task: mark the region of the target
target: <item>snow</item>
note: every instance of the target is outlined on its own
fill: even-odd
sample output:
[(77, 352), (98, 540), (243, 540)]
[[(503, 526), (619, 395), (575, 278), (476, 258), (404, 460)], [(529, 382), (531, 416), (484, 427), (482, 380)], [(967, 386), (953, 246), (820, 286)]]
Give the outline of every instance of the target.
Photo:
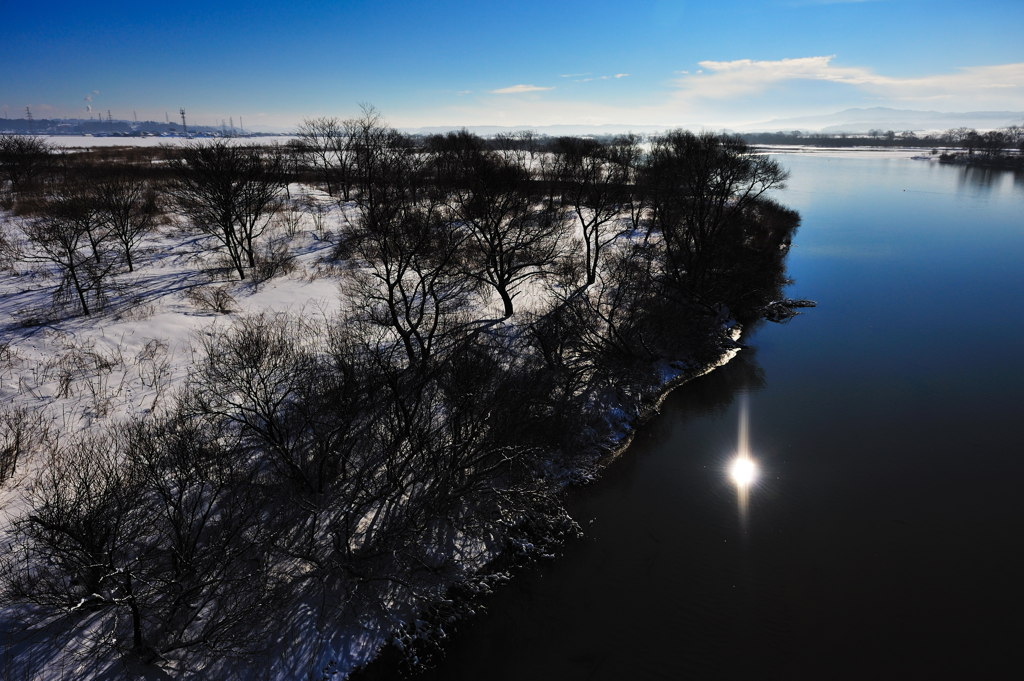
[[(132, 137), (112, 137), (80, 135), (55, 135), (53, 136), (42, 136), (48, 143), (56, 147), (71, 148), (116, 147), (122, 146), (141, 147), (152, 147), (164, 145), (178, 146), (210, 139), (203, 137), (196, 138), (168, 136)], [(296, 138), (287, 134), (279, 136), (268, 136), (231, 138), (241, 143), (265, 145), (271, 145), (277, 143), (284, 144)]]
[[(266, 238), (286, 240), (297, 261), (294, 272), (260, 283), (238, 281), (225, 272), (214, 240), (173, 223), (162, 227), (139, 246), (136, 272), (122, 272), (113, 277), (109, 302), (93, 316), (82, 316), (71, 306), (55, 307), (51, 298), (57, 281), (53, 268), (30, 268), (20, 261), (0, 275), (0, 409), (23, 408), (40, 415), (61, 436), (98, 429), (117, 420), (145, 416), (167, 404), (199, 355), (200, 339), (242, 315), (277, 311), (299, 316), (333, 317), (344, 303), (339, 293), (340, 277), (327, 259), (333, 245), (328, 237), (354, 220), (354, 205), (339, 205), (318, 191), (292, 185), (292, 206), (321, 205), (323, 223), (318, 225), (315, 211), (295, 211), (291, 224), (281, 220)], [(328, 667), (340, 677), (371, 659), (385, 642), (390, 628), (413, 614), (393, 603), (390, 624), (375, 622), (376, 629), (355, 622), (350, 629), (311, 632), (284, 642), (268, 676), (283, 679), (305, 673), (309, 664)], [(604, 431), (595, 434), (614, 455), (627, 445), (637, 426), (673, 386), (713, 368), (665, 364), (660, 373), (663, 384), (651, 387), (646, 413), (635, 403), (612, 394), (602, 396), (597, 408), (607, 415)], [(42, 453), (20, 459), (15, 475), (0, 485), (0, 546), (4, 545), (7, 523), (23, 509), (23, 493), (46, 463)], [(198, 305), (187, 295), (205, 286), (224, 287), (234, 300), (230, 314), (217, 313)], [(461, 537), (456, 544), (466, 566), (478, 568), (494, 558), (491, 547)], [(540, 286), (527, 283), (517, 299), (517, 311), (541, 305)], [(590, 460), (563, 480), (578, 480), (592, 477), (601, 464)], [(0, 212), (0, 221), (6, 221), (8, 238), (17, 238), (22, 218)], [(90, 142), (125, 143), (117, 138), (84, 138)], [(730, 349), (715, 367), (728, 361), (739, 351)], [(723, 330), (735, 341), (739, 336), (739, 328)], [(55, 141), (67, 145), (71, 140), (55, 137)], [(500, 311), (496, 298), (490, 303)]]
[[(299, 264), (294, 273), (259, 284), (229, 280), (220, 270), (214, 240), (187, 232), (174, 225), (163, 228), (140, 245), (137, 271), (120, 273), (111, 280), (111, 294), (104, 308), (92, 316), (82, 316), (72, 307), (55, 307), (51, 298), (57, 281), (51, 267), (30, 268), (19, 262), (0, 275), (0, 402), (6, 409), (22, 407), (42, 414), (61, 433), (81, 432), (110, 421), (149, 413), (188, 375), (198, 335), (236, 315), (271, 311), (295, 314), (332, 314), (338, 305), (338, 280), (320, 272), (319, 263), (332, 245), (315, 234), (308, 215), (300, 215), (304, 229), (289, 237), (276, 233), (273, 238), (287, 238)], [(225, 286), (235, 301), (235, 313), (223, 315), (199, 308), (188, 300), (185, 293), (205, 285)], [(3, 213), (9, 237), (17, 238), (22, 219)], [(5, 507), (12, 485), (8, 483), (0, 493), (0, 508)], [(343, 219), (342, 211), (333, 211), (335, 223)]]
[(775, 155), (788, 154), (810, 154), (818, 157), (835, 158), (910, 159), (924, 155), (929, 157), (932, 148), (918, 148), (904, 147), (900, 148), (884, 147), (822, 147), (799, 145), (760, 145), (754, 145), (757, 152)]

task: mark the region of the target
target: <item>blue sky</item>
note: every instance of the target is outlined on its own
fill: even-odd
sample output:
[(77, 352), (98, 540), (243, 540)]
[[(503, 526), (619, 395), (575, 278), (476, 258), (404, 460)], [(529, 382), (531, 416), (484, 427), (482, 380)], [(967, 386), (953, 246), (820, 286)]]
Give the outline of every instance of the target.
[(160, 119), (184, 106), (192, 122), (216, 125), (230, 116), (243, 116), (248, 127), (290, 128), (309, 115), (353, 116), (362, 102), (374, 104), (394, 126), (600, 124), (728, 126), (794, 115), (827, 113), (858, 105), (945, 111), (1024, 110), (1024, 0), (748, 0), (623, 2), (559, 0), (512, 2), (463, 1), (395, 2), (389, 0), (201, 3), (87, 2), (0, 0), (0, 107), (8, 117), (20, 117), (28, 104), (36, 117), (89, 117), (88, 108), (120, 118)]

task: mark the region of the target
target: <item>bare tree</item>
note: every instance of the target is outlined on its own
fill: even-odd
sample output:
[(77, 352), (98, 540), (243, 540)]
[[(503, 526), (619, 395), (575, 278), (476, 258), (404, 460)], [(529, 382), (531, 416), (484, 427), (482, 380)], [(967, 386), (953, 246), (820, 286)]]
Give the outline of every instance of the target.
[(556, 143), (556, 172), (562, 187), (562, 201), (576, 213), (582, 233), (585, 258), (586, 287), (596, 282), (602, 251), (623, 232), (612, 225), (622, 211), (623, 197), (622, 189), (626, 179), (622, 165), (611, 162), (607, 148), (596, 141), (577, 138), (559, 138)]
[(197, 144), (184, 147), (181, 158), (174, 161), (176, 176), (170, 190), (181, 209), (197, 228), (215, 237), (226, 249), (232, 265), (241, 279), (246, 279), (246, 269), (256, 266), (255, 241), (263, 234), (280, 205), (279, 200), (284, 188), (279, 155), (263, 155), (258, 148), (232, 145), (224, 140), (205, 144)]
[(16, 135), (0, 135), (0, 177), (10, 182), (14, 192), (25, 188), (35, 180), (47, 157), (51, 151), (51, 147), (43, 138), (30, 136)]
[(751, 154), (749, 148), (740, 138), (706, 133), (698, 135), (685, 131), (674, 131), (655, 138), (646, 169), (647, 185), (651, 192), (655, 225), (664, 240), (666, 264), (669, 274), (678, 284), (687, 281), (692, 293), (700, 290), (705, 277), (716, 265), (722, 239), (731, 221), (770, 189), (783, 187), (788, 174), (769, 156)]
[(358, 201), (362, 204), (372, 204), (380, 199), (378, 192), (395, 183), (393, 177), (396, 172), (401, 174), (405, 190), (417, 191), (418, 187), (414, 183), (420, 173), (409, 173), (412, 144), (408, 137), (389, 127), (380, 111), (371, 105), (361, 104), (361, 116), (344, 122), (350, 136), (354, 165), (355, 181), (359, 189)]
[(357, 251), (368, 267), (356, 274), (357, 296), (364, 318), (395, 333), (410, 365), (425, 368), (435, 352), (437, 344), (463, 326), (461, 315), (475, 286), (474, 282), (463, 275), (460, 263), (462, 246), (466, 237), (450, 227), (436, 209), (410, 204), (401, 207), (388, 201), (374, 204), (374, 208), (364, 211), (355, 236)]
[(108, 228), (110, 234), (118, 243), (125, 259), (129, 272), (134, 271), (133, 254), (137, 245), (154, 227), (159, 214), (156, 191), (143, 180), (127, 174), (123, 174), (100, 183), (96, 188), (96, 199), (101, 219)]
[(339, 189), (344, 200), (349, 200), (351, 196), (353, 165), (355, 161), (353, 147), (356, 125), (352, 120), (340, 120), (335, 117), (305, 118), (296, 133), (304, 155), (317, 171), (329, 195), (335, 196)]
[(452, 192), (453, 216), (470, 233), (469, 258), (476, 268), (469, 271), (471, 275), (481, 278), (494, 288), (503, 302), (503, 319), (511, 317), (514, 312), (514, 300), (527, 280), (546, 275), (559, 253), (566, 221), (563, 211), (550, 204), (545, 204), (530, 194), (530, 174), (515, 155), (507, 156), (484, 150), (480, 144), (456, 151), (451, 163), (461, 168), (461, 179), (456, 182)]
[(622, 184), (621, 189), (623, 206), (629, 209), (629, 216), (634, 230), (640, 229), (643, 218), (647, 210), (647, 197), (642, 184), (641, 174), (643, 165), (642, 138), (634, 134), (626, 134), (613, 139), (608, 148), (610, 162), (618, 168), (617, 175), (621, 178)]
[(79, 439), (57, 450), (29, 496), (30, 512), (13, 525), (19, 551), (5, 558), (3, 601), (35, 604), (35, 618), (60, 621), (75, 634), (81, 652), (95, 663), (113, 653), (143, 664), (174, 667), (194, 651), (223, 656), (243, 653), (260, 633), (257, 617), (272, 601), (273, 593), (264, 547), (273, 544), (260, 517), (254, 481), (227, 437), (218, 437), (215, 424), (176, 417), (163, 422), (130, 425), (108, 436)]
[(51, 263), (57, 267), (62, 280), (55, 291), (55, 300), (67, 294), (76, 296), (83, 314), (90, 315), (105, 299), (105, 281), (117, 264), (117, 260), (105, 246), (106, 233), (91, 194), (79, 191), (69, 191), (59, 196), (46, 207), (47, 214), (23, 224), (23, 231), (31, 247), (20, 256), (26, 261)]

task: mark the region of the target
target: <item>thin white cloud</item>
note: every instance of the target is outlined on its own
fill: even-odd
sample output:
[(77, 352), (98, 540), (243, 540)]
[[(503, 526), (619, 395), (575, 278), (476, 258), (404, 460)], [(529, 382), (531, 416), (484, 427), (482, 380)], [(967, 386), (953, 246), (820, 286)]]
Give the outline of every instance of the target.
[(874, 95), (896, 101), (922, 101), (942, 99), (965, 100), (975, 96), (984, 99), (997, 92), (1001, 98), (1015, 97), (1024, 99), (1024, 63), (961, 68), (954, 72), (909, 78), (881, 75), (867, 68), (833, 65), (834, 55), (763, 61), (745, 59), (729, 61), (699, 61), (702, 70), (694, 74), (686, 74), (675, 81), (681, 95), (688, 99), (731, 99), (759, 94), (786, 81), (821, 81), (848, 85)]
[[(625, 78), (630, 76), (632, 74), (624, 73), (618, 73), (611, 75), (605, 75), (575, 79), (574, 82), (588, 82), (596, 80), (608, 80)], [(578, 74), (581, 75), (589, 75), (587, 74)]]
[[(411, 127), (426, 125), (546, 125), (567, 123), (678, 126), (732, 127), (738, 129), (774, 118), (832, 112), (851, 107), (884, 107), (960, 112), (986, 110), (1024, 111), (1024, 63), (967, 67), (948, 72), (911, 77), (895, 76), (866, 67), (837, 64), (835, 55), (774, 60), (706, 61), (689, 66), (689, 73), (676, 72), (669, 74), (675, 87), (625, 101), (613, 94), (618, 89), (586, 86), (560, 88), (542, 97), (478, 97), (454, 98), (444, 107), (427, 111), (420, 109), (396, 115), (395, 124)], [(533, 86), (515, 86), (497, 94), (536, 93)]]
[(546, 87), (524, 84), (519, 84), (511, 86), (488, 91), (492, 94), (517, 94), (543, 91), (547, 91), (555, 89), (554, 87)]
[(588, 72), (586, 73), (564, 74), (559, 75), (562, 78), (577, 78), (592, 75)]

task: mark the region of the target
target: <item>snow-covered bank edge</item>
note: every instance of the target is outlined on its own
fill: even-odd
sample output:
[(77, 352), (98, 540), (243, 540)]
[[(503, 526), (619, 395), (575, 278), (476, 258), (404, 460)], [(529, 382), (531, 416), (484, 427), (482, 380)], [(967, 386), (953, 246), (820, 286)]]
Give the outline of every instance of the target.
[[(626, 453), (640, 428), (660, 413), (662, 405), (673, 391), (726, 365), (736, 357), (742, 348), (739, 344), (742, 333), (742, 329), (738, 324), (726, 330), (726, 337), (737, 345), (724, 351), (717, 360), (695, 367), (687, 367), (678, 362), (670, 362), (665, 373), (665, 381), (659, 385), (652, 387), (651, 395), (646, 397), (641, 403), (639, 411), (629, 422), (627, 428), (620, 437), (610, 443), (610, 449), (598, 459), (595, 465), (595, 472), (599, 474), (612, 462)], [(675, 375), (671, 374), (672, 369), (676, 371)]]
[[(606, 410), (598, 416), (606, 432), (596, 433), (594, 439), (574, 460), (571, 466), (551, 472), (558, 482), (562, 495), (574, 489), (581, 489), (598, 480), (608, 467), (619, 458), (626, 455), (635, 438), (646, 424), (661, 413), (661, 408), (672, 392), (723, 367), (733, 360), (744, 347), (740, 342), (743, 330), (738, 322), (728, 321), (718, 328), (718, 335), (707, 338), (710, 346), (725, 347), (719, 355), (703, 360), (662, 360), (653, 364), (661, 380), (645, 386), (635, 400), (606, 405)], [(398, 661), (385, 653), (396, 643), (393, 635), (385, 635), (361, 651), (367, 656), (364, 660), (349, 659), (351, 665), (346, 672), (336, 667), (340, 678), (368, 681), (384, 678), (375, 668), (379, 665), (389, 665)], [(492, 553), (483, 557), (479, 573), (493, 570), (495, 565), (507, 561), (513, 565), (532, 564), (541, 556), (557, 560), (558, 556), (536, 546), (535, 555), (508, 556), (503, 553)], [(445, 601), (450, 605), (464, 599), (457, 607), (446, 609), (470, 613), (458, 619), (470, 619), (476, 616), (479, 594), (458, 596), (450, 592), (461, 585), (454, 582), (448, 585), (449, 592)], [(418, 613), (412, 616), (419, 622), (431, 620), (430, 614)], [(407, 636), (400, 647), (417, 644)], [(434, 631), (435, 625), (431, 623), (426, 628)], [(509, 580), (516, 579), (514, 568)]]

